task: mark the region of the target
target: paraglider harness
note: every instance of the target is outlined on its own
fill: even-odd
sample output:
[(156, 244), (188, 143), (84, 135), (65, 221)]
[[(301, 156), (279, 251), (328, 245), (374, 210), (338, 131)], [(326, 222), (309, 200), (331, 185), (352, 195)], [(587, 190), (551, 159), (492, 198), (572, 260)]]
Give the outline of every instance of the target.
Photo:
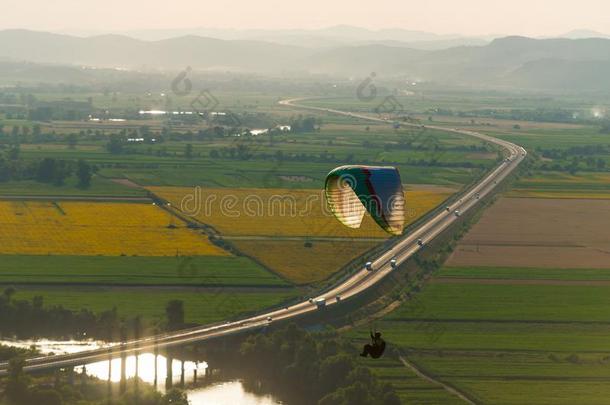
[(385, 349), (386, 345), (385, 341), (381, 337), (381, 333), (377, 332), (373, 333), (371, 330), (370, 334), (371, 340), (371, 344), (367, 344), (363, 347), (363, 351), (359, 356), (366, 357), (371, 356), (371, 358), (376, 359), (381, 357)]

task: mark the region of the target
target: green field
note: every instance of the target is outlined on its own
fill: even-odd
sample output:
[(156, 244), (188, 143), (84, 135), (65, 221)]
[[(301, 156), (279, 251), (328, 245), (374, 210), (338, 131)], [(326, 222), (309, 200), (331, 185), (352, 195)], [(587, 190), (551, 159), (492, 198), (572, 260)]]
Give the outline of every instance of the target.
[[(455, 91), (445, 90), (423, 89), (415, 87), (414, 92), (420, 91), (424, 92), (425, 98), (419, 94), (407, 95), (397, 95), (396, 99), (406, 111), (411, 111), (419, 113), (438, 108), (456, 111), (473, 111), (489, 109), (507, 110), (518, 109), (556, 109), (560, 108), (584, 111), (600, 105), (599, 103), (607, 105), (607, 100), (602, 96), (560, 96), (516, 93), (493, 91), (474, 91), (463, 90)], [(308, 100), (301, 102), (305, 104), (325, 108), (354, 111), (371, 111), (381, 103), (385, 96), (379, 95), (374, 101), (361, 101), (355, 95), (344, 97), (331, 97)]]
[(0, 284), (78, 284), (129, 285), (207, 286), (288, 286), (286, 282), (245, 257), (221, 257), (215, 256), (193, 257), (113, 257), (91, 256), (35, 256), (5, 255), (0, 257)]
[(393, 312), (386, 319), (392, 321), (426, 319), (434, 319), (452, 321), (517, 321), (530, 322), (534, 321), (551, 322), (607, 322), (610, 326), (610, 285), (600, 286), (560, 285), (519, 285), (513, 284), (499, 285), (477, 284), (474, 279), (472, 283), (447, 284), (435, 283), (426, 286), (415, 307), (407, 305)]
[(421, 378), (399, 361), (398, 357), (384, 357), (373, 362), (365, 360), (361, 362), (363, 366), (370, 368), (372, 372), (385, 381), (391, 383), (404, 404), (459, 404), (463, 403), (460, 399), (450, 394), (441, 387), (425, 380)]
[(279, 304), (295, 295), (293, 292), (247, 292), (218, 289), (195, 291), (190, 292), (175, 290), (159, 290), (147, 288), (141, 289), (119, 289), (94, 287), (64, 288), (59, 287), (42, 289), (34, 288), (19, 288), (15, 295), (16, 299), (30, 299), (35, 296), (43, 296), (45, 305), (60, 305), (67, 309), (78, 311), (84, 308), (96, 312), (100, 312), (116, 308), (120, 317), (131, 318), (139, 315), (150, 321), (158, 321), (165, 318), (165, 304), (171, 300), (180, 300), (184, 301), (185, 321), (189, 323), (203, 324), (221, 321), (241, 315), (255, 312)]
[[(140, 168), (116, 169), (103, 169), (101, 173), (110, 177), (125, 177), (139, 184), (147, 186), (182, 186), (254, 188), (303, 188), (308, 189), (322, 187), (325, 177), (333, 168), (337, 167), (338, 163), (281, 163), (269, 161), (235, 163), (230, 161), (219, 161), (188, 167), (176, 167), (172, 165), (164, 167), (151, 169)], [(468, 183), (476, 174), (480, 173), (480, 169), (432, 167), (418, 167), (403, 165), (398, 165), (402, 177), (410, 184), (426, 184), (449, 185), (457, 186)], [(285, 180), (291, 176), (296, 176), (303, 179), (298, 181)]]
[(599, 126), (585, 126), (573, 128), (537, 128), (534, 123), (529, 128), (520, 130), (504, 131), (485, 130), (488, 134), (522, 145), (527, 149), (544, 148), (564, 149), (586, 145), (608, 145), (610, 141), (608, 134), (601, 134)]
[(124, 186), (98, 176), (93, 176), (90, 188), (78, 188), (76, 179), (70, 178), (64, 185), (60, 186), (37, 182), (32, 180), (20, 181), (0, 182), (0, 196), (104, 196), (139, 197), (146, 196), (145, 190), (134, 188)]
[(610, 280), (610, 269), (565, 269), (543, 268), (522, 268), (500, 267), (455, 267), (445, 267), (439, 275), (444, 278), (461, 278), (484, 279), (549, 280), (583, 281)]
[[(529, 404), (554, 403), (578, 403), (585, 397), (587, 403), (606, 403), (610, 390), (605, 383), (610, 380), (610, 285), (595, 284), (595, 280), (608, 280), (610, 271), (596, 269), (574, 270), (569, 269), (483, 268), (445, 267), (440, 272), (438, 281), (426, 284), (421, 292), (377, 323), (376, 327), (382, 331), (390, 348), (396, 350), (434, 378), (451, 384), (482, 403), (525, 403)], [(367, 329), (358, 329), (348, 334), (359, 341), (368, 333)], [(460, 283), (443, 282), (444, 278), (461, 278)], [(524, 285), (520, 280), (538, 281), (536, 285)], [(495, 279), (496, 283), (490, 284), (480, 279)], [(588, 281), (586, 285), (569, 282)], [(429, 403), (444, 403), (432, 399)], [(558, 285), (554, 281), (564, 282)]]

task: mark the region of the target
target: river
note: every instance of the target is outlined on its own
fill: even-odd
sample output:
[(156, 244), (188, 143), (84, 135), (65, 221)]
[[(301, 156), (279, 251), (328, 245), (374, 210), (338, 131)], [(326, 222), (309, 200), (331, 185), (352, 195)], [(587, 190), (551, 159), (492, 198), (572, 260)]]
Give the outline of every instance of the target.
[[(269, 395), (262, 395), (246, 391), (241, 380), (230, 380), (213, 383), (200, 388), (190, 388), (186, 390), (191, 405), (232, 405), (236, 404), (253, 405), (270, 405), (283, 403)], [(137, 362), (138, 377), (146, 383), (154, 384), (156, 371), (158, 383), (157, 387), (160, 391), (164, 390), (167, 373), (167, 359), (161, 355), (157, 356), (155, 368), (155, 355), (151, 353), (143, 353), (138, 356), (127, 356), (126, 361), (126, 377), (128, 378), (136, 376), (136, 364)], [(109, 346), (109, 344), (93, 341), (56, 341), (43, 339), (35, 341), (27, 340), (18, 341), (0, 340), (0, 345), (27, 348), (35, 346), (38, 351), (43, 354), (63, 354), (72, 353)], [(88, 375), (94, 376), (102, 380), (108, 380), (110, 370), (110, 377), (113, 382), (120, 382), (121, 359), (113, 359), (109, 370), (109, 361), (94, 362), (74, 369), (78, 372), (83, 372), (83, 368)], [(196, 373), (198, 379), (205, 378), (208, 365), (204, 362), (184, 361), (184, 367), (185, 385), (193, 382)], [(171, 366), (173, 384), (181, 384), (182, 362), (174, 359)]]

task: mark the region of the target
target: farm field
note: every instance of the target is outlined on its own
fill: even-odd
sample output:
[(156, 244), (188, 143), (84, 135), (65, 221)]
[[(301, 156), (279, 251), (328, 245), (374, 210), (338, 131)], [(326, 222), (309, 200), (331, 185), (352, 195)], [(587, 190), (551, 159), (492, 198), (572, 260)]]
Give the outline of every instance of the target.
[(530, 123), (525, 129), (517, 130), (513, 129), (505, 130), (494, 130), (494, 128), (485, 131), (486, 133), (521, 145), (527, 149), (540, 148), (550, 148), (565, 149), (573, 147), (580, 147), (583, 145), (608, 145), (608, 136), (600, 133), (599, 128), (592, 125), (576, 127), (571, 126), (557, 127), (552, 127)]
[(311, 247), (306, 247), (304, 241), (268, 240), (262, 241), (235, 241), (231, 242), (243, 253), (254, 258), (287, 279), (297, 284), (305, 284), (324, 280), (361, 255), (375, 247), (378, 243), (370, 241), (310, 241)]
[(421, 378), (403, 364), (396, 356), (388, 357), (378, 359), (373, 363), (365, 361), (361, 362), (363, 366), (370, 368), (372, 372), (385, 381), (391, 383), (402, 401), (407, 404), (463, 404), (463, 401), (450, 394), (441, 387), (425, 380)]
[(11, 285), (43, 284), (54, 285), (68, 285), (73, 284), (92, 285), (99, 284), (103, 285), (198, 286), (288, 286), (286, 282), (245, 257), (225, 256), (163, 257), (141, 257), (83, 256), (1, 255), (0, 260), (0, 284)]
[(533, 176), (521, 179), (515, 183), (514, 187), (506, 195), (512, 197), (553, 198), (557, 198), (610, 199), (610, 175), (604, 172), (571, 174), (560, 172), (537, 172)]
[[(182, 164), (178, 167), (174, 164), (166, 164), (151, 168), (132, 166), (124, 168), (104, 168), (99, 172), (105, 176), (115, 178), (127, 178), (142, 186), (169, 186), (192, 187), (198, 186), (213, 188), (225, 187), (230, 188), (274, 188), (307, 189), (322, 187), (327, 174), (341, 163), (320, 163), (257, 161), (236, 162), (229, 160), (210, 160), (194, 164)], [(437, 167), (414, 166), (397, 164), (403, 179), (410, 184), (434, 184), (458, 187), (468, 183), (481, 170), (475, 168), (453, 167)], [(300, 181), (293, 181), (297, 177)]]
[(20, 181), (0, 182), (0, 196), (95, 196), (118, 197), (143, 197), (147, 195), (143, 189), (128, 187), (98, 176), (94, 176), (91, 181), (91, 186), (85, 189), (78, 187), (75, 179), (69, 179), (65, 185), (59, 186), (32, 181)]
[[(450, 109), (462, 111), (467, 110), (474, 111), (488, 109), (510, 110), (516, 108), (529, 109), (550, 108), (576, 108), (584, 110), (595, 107), (598, 102), (590, 99), (584, 99), (580, 97), (546, 97), (542, 98), (534, 96), (530, 97), (512, 94), (485, 94), (475, 91), (461, 91), (457, 92), (447, 91), (436, 91), (426, 89), (426, 97), (420, 97), (415, 93), (411, 95), (400, 95), (395, 98), (407, 111), (422, 112), (437, 108)], [(381, 95), (377, 100), (369, 101), (360, 100), (356, 97), (345, 97), (338, 96), (304, 100), (300, 103), (325, 108), (355, 111), (371, 111), (383, 101)]]
[(185, 225), (157, 207), (150, 204), (79, 202), (66, 202), (0, 201), (0, 225), (2, 229), (0, 236), (0, 254), (47, 255), (159, 256), (196, 255), (227, 256), (226, 252), (210, 243), (206, 236), (193, 230), (187, 229)]
[[(360, 229), (345, 228), (332, 215), (328, 209), (322, 191), (318, 189), (306, 190), (272, 189), (224, 189), (202, 188), (150, 187), (151, 192), (171, 202), (173, 206), (178, 207), (185, 213), (190, 215), (201, 222), (212, 226), (223, 235), (232, 235), (297, 236), (301, 237), (332, 236), (354, 238), (387, 238), (387, 234), (381, 230), (367, 213)], [(407, 224), (412, 222), (443, 202), (451, 194), (445, 190), (414, 190), (406, 192), (406, 208)]]
[(564, 282), (577, 281), (582, 283), (587, 282), (591, 282), (610, 281), (610, 269), (556, 268), (542, 268), (526, 267), (522, 268), (512, 267), (456, 267), (452, 266), (444, 268), (440, 276), (444, 280), (449, 282), (452, 279), (462, 280), (469, 279), (492, 279), (502, 283), (503, 280), (528, 281), (533, 282), (537, 280), (553, 282)]
[[(396, 350), (426, 373), (463, 391), (478, 402), (510, 404), (517, 403), (535, 404), (576, 403), (585, 395), (595, 403), (605, 403), (610, 391), (604, 383), (610, 380), (610, 327), (607, 298), (610, 292), (610, 285), (515, 285), (512, 280), (498, 279), (498, 284), (484, 284), (475, 279), (460, 284), (444, 283), (443, 279), (453, 270), (447, 267), (442, 269), (433, 283), (427, 284), (419, 294), (376, 323), (376, 327), (383, 332), (390, 350)], [(364, 328), (358, 328), (348, 335), (360, 340), (368, 331)]]
[(610, 234), (610, 200), (574, 199), (554, 199), (502, 198), (484, 213), (481, 219), (461, 241), (447, 262), (448, 266), (548, 267), (553, 268), (609, 268)]
[(184, 304), (186, 322), (202, 324), (215, 322), (234, 317), (240, 314), (249, 313), (279, 304), (295, 295), (293, 291), (271, 292), (252, 292), (223, 290), (213, 291), (204, 289), (200, 291), (160, 290), (155, 291), (148, 288), (139, 289), (119, 288), (81, 287), (61, 288), (20, 288), (14, 296), (18, 299), (30, 299), (36, 296), (43, 296), (45, 305), (60, 305), (67, 309), (78, 311), (83, 307), (94, 312), (110, 311), (114, 306), (121, 317), (131, 318), (140, 315), (150, 321), (159, 321), (165, 318), (165, 306), (169, 300), (182, 300)]

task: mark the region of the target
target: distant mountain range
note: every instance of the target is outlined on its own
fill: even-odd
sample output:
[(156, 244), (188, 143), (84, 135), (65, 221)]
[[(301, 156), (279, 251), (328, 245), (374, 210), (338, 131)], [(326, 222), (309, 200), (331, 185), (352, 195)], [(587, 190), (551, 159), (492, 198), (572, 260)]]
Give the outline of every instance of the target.
[[(403, 41), (382, 39), (402, 35), (407, 39), (407, 31), (377, 31), (377, 42), (355, 43), (319, 48), (286, 44), (264, 40), (219, 39), (191, 35), (153, 41), (147, 41), (119, 35), (106, 35), (83, 38), (73, 36), (21, 30), (0, 31), (0, 61), (23, 61), (50, 64), (139, 69), (164, 69), (175, 70), (190, 66), (197, 70), (251, 72), (271, 74), (285, 73), (324, 74), (346, 77), (363, 76), (374, 72), (388, 76), (398, 76), (416, 80), (457, 84), (502, 85), (560, 89), (571, 86), (589, 90), (610, 89), (610, 80), (606, 78), (610, 61), (610, 39), (598, 38), (574, 39), (535, 39), (523, 37), (507, 37), (494, 40), (486, 44), (459, 45), (443, 49), (415, 49)], [(329, 32), (351, 38), (358, 38), (361, 32), (350, 27), (336, 27)], [(412, 38), (430, 38), (425, 34), (411, 33)], [(455, 40), (450, 38), (437, 39), (448, 43)]]
[[(198, 36), (229, 40), (253, 40), (313, 48), (325, 48), (349, 45), (384, 44), (392, 44), (398, 46), (406, 46), (417, 49), (439, 49), (462, 45), (483, 45), (489, 42), (494, 37), (467, 37), (459, 35), (442, 35), (420, 31), (401, 29), (392, 29), (372, 30), (346, 25), (340, 25), (331, 27), (307, 30), (303, 29), (270, 30), (258, 29), (211, 29), (207, 28), (173, 29), (159, 30), (159, 29), (128, 31), (121, 32), (122, 35), (147, 41), (155, 41), (185, 36)], [(105, 33), (87, 32), (69, 32), (68, 34), (84, 37), (89, 36), (97, 36)]]

